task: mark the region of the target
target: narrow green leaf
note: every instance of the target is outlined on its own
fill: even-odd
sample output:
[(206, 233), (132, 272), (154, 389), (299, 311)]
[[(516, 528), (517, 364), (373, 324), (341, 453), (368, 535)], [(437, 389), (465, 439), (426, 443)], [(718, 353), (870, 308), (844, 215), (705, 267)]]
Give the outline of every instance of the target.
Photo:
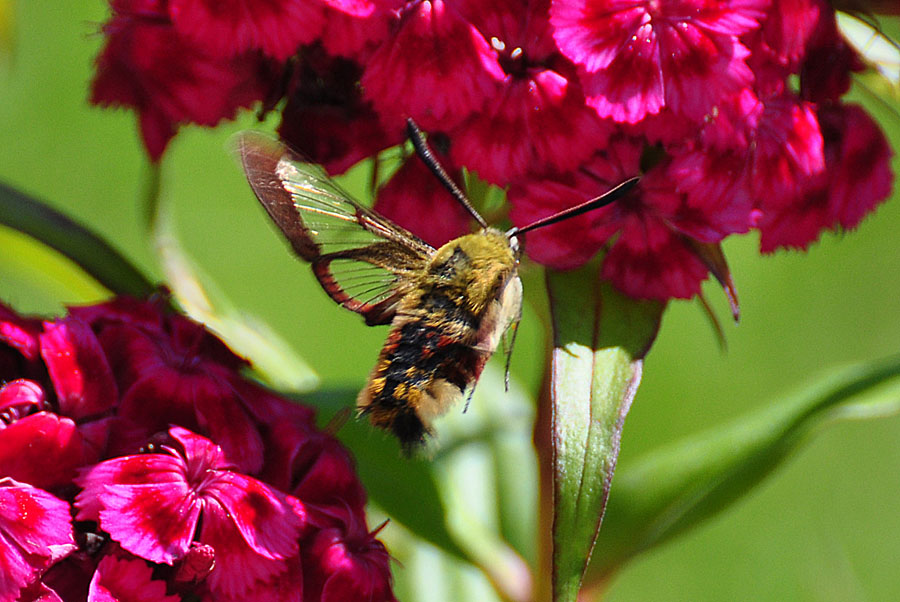
[(181, 247), (175, 235), (164, 207), (158, 207), (153, 232), (156, 251), (174, 297), (189, 316), (205, 325), (223, 339), (235, 353), (252, 361), (255, 370), (272, 386), (280, 391), (307, 392), (318, 386), (319, 379), (308, 363), (293, 350), (288, 343), (257, 317), (234, 307), (228, 299), (194, 263)]
[(811, 431), (831, 421), (877, 417), (900, 413), (900, 355), (875, 363), (850, 367), (822, 379), (813, 386), (776, 403), (771, 407), (667, 448), (656, 451), (621, 472), (617, 479), (615, 493), (610, 501), (607, 520), (589, 571), (589, 580), (599, 582), (633, 556), (690, 529), (727, 508), (748, 493), (806, 441)]
[(7, 185), (0, 183), (0, 223), (32, 237), (59, 252), (71, 260), (104, 287), (117, 294), (126, 294), (138, 297), (146, 297), (155, 290), (155, 286), (135, 267), (104, 240), (63, 214)]
[(568, 273), (548, 272), (548, 283), (554, 332), (551, 385), (554, 500), (553, 539), (553, 599), (558, 602), (575, 600), (600, 527), (616, 463), (624, 420), (640, 380), (642, 359), (655, 337), (662, 314), (663, 304), (632, 300), (599, 283), (595, 266)]
[(65, 304), (83, 304), (101, 301), (109, 296), (109, 291), (67, 258), (36, 240), (20, 232), (0, 226), (0, 248), (3, 252), (0, 256), (0, 281), (5, 292), (4, 301), (12, 303), (21, 311), (32, 313), (62, 314)]

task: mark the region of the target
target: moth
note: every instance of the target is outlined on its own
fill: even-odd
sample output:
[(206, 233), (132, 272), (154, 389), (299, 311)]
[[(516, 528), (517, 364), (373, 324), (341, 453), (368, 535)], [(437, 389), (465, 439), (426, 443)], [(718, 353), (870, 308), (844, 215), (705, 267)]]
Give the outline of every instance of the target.
[(409, 120), (407, 132), (419, 156), (479, 225), (478, 231), (457, 238), (436, 249), (399, 225), (358, 203), (318, 167), (304, 161), (300, 155), (276, 139), (248, 131), (237, 139), (237, 149), (248, 181), (263, 207), (284, 235), (296, 254), (311, 264), (312, 270), (325, 292), (338, 304), (363, 316), (367, 326), (390, 324), (390, 331), (376, 363), (357, 399), (357, 409), (375, 426), (395, 434), (407, 454), (422, 446), (431, 432), (431, 422), (473, 389), (484, 367), (507, 331), (514, 333), (521, 316), (522, 285), (517, 273), (524, 233), (602, 207), (624, 196), (638, 180), (628, 180), (601, 196), (521, 228), (513, 228), (505, 232), (489, 226), (439, 164), (415, 124)]

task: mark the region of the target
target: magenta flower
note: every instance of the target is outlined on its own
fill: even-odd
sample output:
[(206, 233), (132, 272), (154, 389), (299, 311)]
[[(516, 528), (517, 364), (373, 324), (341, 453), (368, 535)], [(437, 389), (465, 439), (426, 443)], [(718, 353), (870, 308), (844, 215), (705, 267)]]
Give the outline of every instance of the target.
[[(888, 189), (878, 137), (862, 126), (876, 159), (866, 177), (830, 182), (823, 131), (842, 132), (841, 117), (826, 127), (819, 122), (849, 88), (849, 74), (863, 65), (837, 31), (834, 8), (823, 0), (502, 0), (488, 4), (467, 0), (315, 0), (302, 6), (312, 14), (301, 27), (298, 0), (275, 0), (243, 17), (248, 0), (230, 0), (212, 12), (210, 0), (116, 0), (95, 84), (98, 101), (138, 108), (148, 149), (157, 158), (179, 123), (213, 124), (248, 103), (263, 100), (262, 112), (281, 111), (280, 135), (334, 174), (403, 141), (403, 121), (410, 116), (429, 132), (451, 174), (467, 170), (510, 191), (513, 220), (518, 224), (587, 199), (627, 176), (642, 175), (639, 192), (612, 210), (531, 234), (527, 249), (532, 258), (555, 268), (573, 268), (607, 248), (603, 274), (629, 295), (662, 299), (695, 295), (708, 267), (706, 251), (729, 235), (760, 228), (763, 248), (804, 247), (825, 229), (852, 227), (883, 198), (876, 195)], [(469, 220), (424, 169), (412, 160), (379, 192), (378, 209), (436, 245), (468, 230)], [(227, 380), (204, 368), (201, 375), (181, 375), (173, 409), (187, 428), (209, 435), (252, 473), (259, 465), (259, 445), (241, 440), (253, 428), (243, 400), (228, 402), (221, 421), (208, 411), (211, 399), (228, 398)], [(163, 429), (165, 412), (159, 402), (145, 404), (116, 377), (124, 402), (118, 416)], [(847, 195), (826, 193), (826, 182), (868, 186), (869, 195), (854, 201)], [(183, 392), (206, 377), (219, 384), (198, 386), (191, 400)], [(158, 398), (164, 379), (153, 377), (149, 397)], [(831, 142), (831, 152), (859, 154), (848, 145)], [(629, 144), (627, 168), (620, 155)]]
[(172, 444), (160, 446), (162, 453), (150, 453), (107, 460), (85, 471), (75, 482), (85, 489), (76, 498), (79, 520), (93, 520), (126, 550), (139, 557), (155, 562), (171, 565), (186, 555), (194, 539), (211, 546), (216, 552), (216, 563), (209, 577), (210, 589), (238, 597), (258, 580), (266, 580), (285, 571), (285, 559), (297, 554), (299, 536), (305, 522), (303, 507), (296, 499), (286, 496), (258, 481), (234, 471), (221, 449), (208, 440), (179, 427), (170, 428)]
[(340, 174), (355, 164), (389, 146), (402, 142), (401, 130), (389, 132), (382, 125), (371, 104), (363, 99), (358, 84), (362, 68), (353, 61), (328, 56), (319, 50), (311, 50), (303, 55), (292, 75), (292, 83), (287, 95), (287, 102), (283, 110), (279, 134), (283, 139), (312, 160), (320, 164), (331, 174)]
[(112, 408), (118, 400), (117, 387), (102, 347), (88, 324), (76, 318), (70, 318), (52, 323), (45, 323), (44, 332), (40, 335), (41, 351), (57, 395), (60, 411), (64, 415), (77, 419), (98, 415)]
[(504, 75), (493, 52), (480, 32), (458, 14), (453, 5), (442, 0), (426, 0), (412, 4), (404, 13), (396, 34), (384, 42), (368, 61), (361, 82), (366, 99), (370, 99), (386, 125), (401, 132), (405, 118), (412, 117), (424, 128), (445, 130), (458, 124), (483, 107), (489, 98), (493, 98)]
[[(350, 527), (365, 533), (365, 495), (348, 452), (331, 436), (315, 429), (313, 410), (286, 400), (241, 377), (244, 362), (199, 325), (166, 310), (160, 299), (151, 304), (121, 297), (104, 304), (71, 309), (68, 318), (45, 322), (24, 318), (0, 305), (0, 352), (9, 381), (0, 386), (0, 474), (13, 476), (0, 482), (0, 564), (0, 601), (149, 600), (199, 599), (213, 601), (260, 599), (303, 602), (305, 573), (318, 570), (303, 552), (323, 529), (352, 539)], [(390, 592), (389, 558), (384, 554), (358, 566), (359, 578), (377, 592)], [(199, 425), (213, 440), (189, 431)], [(53, 489), (62, 499), (55, 498), (35, 485)], [(83, 488), (69, 507), (76, 485)], [(73, 534), (71, 514), (79, 517)]]
[(825, 168), (809, 185), (804, 195), (787, 204), (763, 203), (758, 216), (761, 233), (760, 247), (763, 252), (771, 252), (780, 247), (805, 248), (818, 238), (823, 229), (841, 230), (855, 228), (862, 219), (889, 195), (893, 180), (890, 165), (893, 154), (879, 126), (857, 105), (839, 105), (820, 109), (818, 114), (825, 138)]
[(504, 75), (498, 95), (490, 100), (484, 110), (474, 115), (453, 133), (451, 151), (454, 162), (466, 166), (487, 181), (504, 186), (525, 174), (547, 170), (564, 171), (575, 168), (603, 145), (612, 130), (587, 106), (573, 65), (558, 52), (552, 38), (546, 3), (537, 1), (511, 0), (489, 4), (471, 3), (464, 6), (481, 33), (490, 40)]
[[(123, 312), (121, 321), (108, 315), (91, 323), (107, 356), (114, 359), (113, 367), (121, 396), (117, 416), (144, 427), (145, 437), (166, 429), (169, 424), (178, 424), (192, 430), (208, 434), (221, 445), (230, 459), (249, 472), (256, 472), (262, 464), (262, 442), (246, 407), (253, 404), (236, 392), (236, 370), (245, 362), (233, 354), (199, 325), (178, 316), (172, 316), (163, 321), (157, 313), (156, 322), (146, 322), (140, 313), (134, 318)], [(117, 311), (122, 312), (128, 309), (120, 306)]]
[[(758, 63), (763, 60), (782, 67), (781, 78), (798, 70), (800, 61), (806, 56), (809, 42), (822, 16), (830, 11), (824, 0), (781, 0), (770, 4), (761, 28), (749, 34), (745, 42), (749, 48), (753, 48), (754, 62)], [(751, 39), (758, 36), (759, 40)]]
[(555, 38), (562, 53), (579, 66), (588, 103), (602, 116), (621, 122), (635, 123), (667, 106), (677, 113), (699, 120), (721, 99), (752, 83), (753, 75), (745, 61), (750, 51), (737, 40), (742, 35), (757, 28), (768, 4), (768, 0), (721, 0), (717, 1), (683, 0), (624, 2), (620, 0), (552, 0), (550, 12)]
[[(671, 297), (688, 298), (698, 293), (700, 285), (709, 271), (687, 241), (713, 242), (722, 238), (713, 225), (691, 209), (686, 197), (674, 191), (666, 174), (666, 163), (661, 163), (645, 174), (634, 192), (611, 206), (528, 234), (525, 250), (536, 260), (559, 269), (569, 269), (582, 264), (609, 240), (615, 240), (604, 260), (602, 274), (628, 295), (641, 298), (667, 299)], [(618, 138), (612, 141), (607, 152), (597, 156), (577, 173), (532, 181), (525, 187), (512, 186), (509, 193), (513, 208), (511, 216), (515, 224), (525, 224), (604, 192), (619, 182), (638, 174), (643, 145), (636, 139)]]
[(41, 327), (41, 320), (21, 318), (0, 302), (0, 381), (6, 381), (22, 377), (39, 378), (43, 375), (40, 365), (40, 345), (38, 337)]
[(813, 32), (799, 70), (801, 95), (806, 100), (817, 102), (836, 101), (850, 89), (851, 79), (851, 72), (864, 70), (864, 64), (857, 54), (844, 40), (838, 31), (833, 11), (822, 9)]
[(136, 559), (119, 559), (114, 556), (107, 555), (100, 561), (89, 587), (88, 602), (180, 602), (180, 597), (173, 595), (166, 595), (166, 583), (152, 578), (152, 569), (144, 561)]
[(214, 0), (168, 0), (169, 6), (168, 11), (176, 31), (211, 55), (229, 57), (253, 50), (261, 50), (276, 60), (283, 60), (296, 53), (299, 46), (314, 41), (325, 23), (324, 5), (316, 0), (278, 0), (262, 3), (249, 0), (229, 0), (225, 2)]
[(17, 599), (19, 590), (34, 582), (46, 569), (74, 551), (76, 547), (67, 503), (36, 487), (5, 477), (0, 479), (0, 601), (11, 602)]
[(40, 487), (55, 490), (69, 484), (77, 468), (96, 459), (73, 420), (59, 416), (51, 411), (43, 389), (39, 384), (29, 380), (19, 379), (5, 384), (0, 390), (0, 474)]
[(105, 46), (97, 61), (97, 73), (92, 84), (91, 102), (103, 106), (122, 106), (135, 108), (139, 114), (141, 134), (151, 158), (158, 160), (179, 124), (187, 122), (210, 126), (234, 117), (237, 109), (265, 98), (274, 77), (269, 63), (256, 54), (245, 54), (225, 58), (211, 54), (205, 47), (198, 46), (177, 32), (162, 8), (152, 12), (135, 0), (124, 0), (116, 3), (117, 14), (104, 28), (107, 37)]
[(396, 21), (396, 10), (403, 3), (395, 1), (349, 0), (324, 0), (326, 5), (325, 14), (325, 23), (318, 43), (331, 55), (364, 61), (368, 59), (377, 49), (381, 42), (388, 38), (392, 26)]
[(670, 177), (687, 196), (691, 208), (714, 226), (719, 236), (709, 236), (690, 229), (690, 233), (707, 242), (715, 242), (726, 234), (746, 232), (759, 217), (751, 217), (751, 210), (764, 203), (770, 207), (791, 205), (804, 194), (812, 179), (823, 172), (825, 167), (821, 131), (812, 105), (786, 93), (761, 101), (749, 92), (744, 92), (723, 107), (717, 116), (709, 121), (697, 146), (673, 150), (673, 160), (668, 172)]
[(347, 600), (364, 600), (368, 602), (397, 602), (390, 588), (391, 578), (387, 569), (389, 557), (383, 545), (364, 529), (364, 525), (354, 522), (349, 525), (347, 531), (336, 529), (323, 529), (316, 534), (309, 545), (303, 548), (304, 561), (304, 593), (309, 599), (324, 602), (343, 602)]

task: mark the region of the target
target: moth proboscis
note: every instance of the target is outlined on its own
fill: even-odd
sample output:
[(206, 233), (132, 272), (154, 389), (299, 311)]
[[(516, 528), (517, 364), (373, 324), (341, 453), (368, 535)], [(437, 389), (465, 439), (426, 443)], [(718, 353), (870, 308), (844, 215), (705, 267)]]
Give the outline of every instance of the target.
[(478, 231), (456, 238), (437, 249), (388, 219), (358, 203), (316, 165), (312, 165), (280, 141), (259, 133), (243, 132), (236, 143), (245, 173), (255, 194), (297, 255), (309, 263), (322, 288), (335, 302), (363, 316), (367, 325), (390, 324), (390, 331), (376, 363), (357, 399), (357, 409), (375, 425), (396, 435), (407, 454), (420, 447), (431, 432), (430, 422), (473, 389), (486, 363), (496, 349), (503, 335), (518, 324), (521, 316), (522, 285), (517, 272), (521, 253), (520, 238), (524, 233), (605, 206), (624, 196), (639, 180), (631, 178), (602, 195), (524, 227), (503, 232), (488, 225), (437, 162), (414, 123), (408, 121), (408, 133), (419, 156), (479, 225)]

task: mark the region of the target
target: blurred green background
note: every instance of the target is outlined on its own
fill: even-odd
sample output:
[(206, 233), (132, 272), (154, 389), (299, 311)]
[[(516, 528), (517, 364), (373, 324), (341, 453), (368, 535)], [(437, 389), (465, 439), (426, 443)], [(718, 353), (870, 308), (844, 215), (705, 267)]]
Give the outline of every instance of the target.
[[(619, 470), (642, 453), (765, 405), (785, 392), (810, 382), (830, 367), (896, 353), (900, 347), (900, 206), (896, 199), (882, 206), (853, 233), (826, 236), (808, 252), (759, 257), (755, 235), (729, 239), (725, 246), (742, 301), (741, 325), (724, 324), (729, 348), (722, 352), (697, 302), (676, 302), (668, 309), (658, 341), (646, 361), (643, 383), (625, 427)], [(742, 502), (699, 529), (633, 561), (610, 585), (609, 600), (798, 600), (821, 601), (900, 600), (900, 417), (839, 425), (826, 430)], [(92, 62), (102, 42), (98, 27), (107, 18), (107, 4), (101, 0), (16, 3), (5, 35), (0, 74), (0, 179), (49, 203), (98, 232), (142, 268), (160, 275), (143, 231), (140, 201), (148, 171), (132, 113), (91, 108), (86, 101)], [(311, 363), (327, 387), (359, 388), (387, 332), (384, 328), (364, 328), (359, 317), (335, 306), (319, 289), (308, 269), (292, 258), (256, 203), (225, 146), (230, 133), (256, 125), (247, 114), (237, 123), (210, 130), (184, 128), (172, 145), (164, 163), (162, 186), (183, 246), (237, 306), (260, 315)], [(103, 293), (65, 262), (21, 236), (0, 227), (0, 298), (21, 311), (59, 312), (62, 304), (94, 300)], [(528, 311), (513, 360), (514, 377), (536, 396), (540, 385), (546, 348), (544, 327), (535, 313)], [(869, 103), (897, 149), (900, 145), (900, 123), (888, 108)], [(542, 305), (541, 277), (535, 267), (526, 277), (527, 296)], [(710, 284), (706, 290), (723, 321), (729, 315), (720, 290)]]

